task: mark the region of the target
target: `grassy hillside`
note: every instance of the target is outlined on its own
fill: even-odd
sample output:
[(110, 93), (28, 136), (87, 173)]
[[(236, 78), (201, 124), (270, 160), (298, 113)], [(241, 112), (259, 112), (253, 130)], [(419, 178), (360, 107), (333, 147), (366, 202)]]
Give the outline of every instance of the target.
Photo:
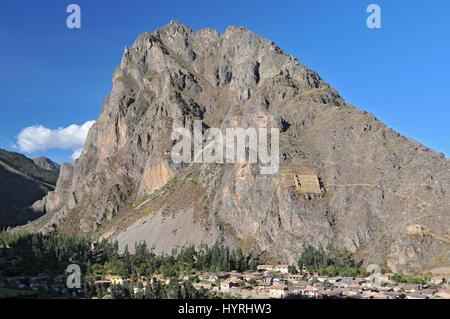
[(55, 186), (58, 178), (58, 173), (41, 168), (35, 164), (32, 160), (23, 155), (18, 153), (10, 152), (0, 149), (0, 160), (17, 170), (26, 175), (32, 178)]

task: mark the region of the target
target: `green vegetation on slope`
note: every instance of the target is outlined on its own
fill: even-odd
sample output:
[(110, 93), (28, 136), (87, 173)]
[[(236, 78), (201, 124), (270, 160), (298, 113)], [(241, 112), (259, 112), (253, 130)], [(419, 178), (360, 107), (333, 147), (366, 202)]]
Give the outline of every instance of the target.
[(55, 232), (46, 235), (40, 234), (31, 234), (16, 232), (0, 232), (0, 256), (17, 259), (15, 263), (6, 265), (2, 265), (0, 275), (7, 276), (16, 276), (33, 275), (44, 272), (55, 275), (64, 273), (67, 266), (72, 263), (76, 263), (81, 265), (86, 264), (91, 255), (90, 242), (88, 236), (76, 235), (65, 235)]
[(394, 274), (391, 279), (395, 282), (397, 283), (404, 284), (410, 284), (423, 285), (427, 284), (427, 278), (419, 276), (408, 276), (400, 274)]
[(334, 276), (346, 276), (350, 277), (363, 276), (367, 275), (362, 267), (362, 264), (355, 261), (351, 255), (351, 254), (345, 251), (337, 250), (331, 250), (327, 253), (322, 249), (317, 249), (311, 246), (306, 246), (303, 250), (300, 258), (298, 262), (298, 265), (300, 269), (306, 268), (310, 273), (317, 273), (320, 275), (333, 277)]
[[(249, 255), (245, 255), (240, 249), (232, 250), (218, 243), (211, 247), (205, 247), (198, 249), (191, 246), (175, 250), (169, 255), (156, 255), (148, 249), (145, 243), (135, 245), (135, 254), (130, 254), (127, 248), (123, 254), (119, 254), (118, 243), (105, 240), (93, 243), (88, 237), (80, 235), (70, 235), (54, 232), (44, 235), (13, 232), (0, 232), (0, 257), (10, 260), (15, 259), (14, 263), (2, 265), (0, 269), (0, 276), (12, 277), (17, 276), (29, 276), (45, 273), (54, 277), (65, 273), (66, 268), (70, 263), (79, 265), (84, 276), (84, 296), (88, 298), (105, 295), (94, 283), (95, 280), (109, 274), (118, 275), (124, 278), (130, 278), (133, 283), (143, 277), (149, 278), (152, 284), (146, 291), (145, 295), (133, 294), (132, 286), (127, 283), (122, 286), (113, 286), (111, 292), (112, 298), (208, 298), (212, 297), (207, 292), (194, 289), (191, 282), (178, 283), (177, 278), (199, 271), (210, 271), (214, 272), (235, 270), (240, 271), (256, 270), (258, 260)], [(170, 279), (170, 285), (163, 286), (154, 279), (158, 274)]]
[(13, 152), (9, 152), (2, 149), (0, 149), (0, 160), (17, 170), (30, 177), (55, 186), (58, 178), (58, 173), (41, 168), (35, 164), (32, 160), (21, 154)]

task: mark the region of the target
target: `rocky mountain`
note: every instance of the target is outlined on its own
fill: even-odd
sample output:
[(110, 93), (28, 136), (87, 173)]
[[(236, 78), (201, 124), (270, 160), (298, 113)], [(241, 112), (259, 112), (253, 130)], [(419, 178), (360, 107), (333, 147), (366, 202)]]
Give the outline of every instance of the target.
[[(230, 27), (222, 34), (210, 29), (193, 31), (187, 26), (174, 21), (161, 29), (140, 35), (131, 48), (126, 48), (120, 65), (114, 73), (112, 91), (106, 100), (99, 118), (90, 131), (82, 155), (74, 165), (63, 165), (56, 189), (34, 205), (34, 209), (46, 214), (31, 225), (34, 230), (45, 231), (56, 229), (67, 232), (85, 231), (95, 237), (117, 239), (122, 250), (127, 244), (132, 251), (135, 241), (144, 241), (157, 252), (168, 252), (174, 248), (189, 244), (210, 244), (221, 238), (228, 245), (263, 254), (279, 261), (295, 262), (303, 245), (345, 248), (367, 263), (383, 263), (396, 272), (418, 272), (449, 264), (450, 232), (450, 180), (449, 159), (396, 133), (371, 115), (350, 105), (317, 74), (286, 53), (275, 44), (243, 28)], [(260, 175), (260, 164), (174, 164), (170, 156), (172, 130), (177, 127), (192, 129), (194, 120), (202, 120), (205, 127), (275, 127), (280, 129), (280, 174)], [(320, 183), (320, 194), (300, 194), (287, 180), (297, 173), (317, 176)]]
[(35, 219), (41, 215), (29, 208), (32, 204), (46, 195), (49, 191), (54, 190), (58, 176), (59, 174), (45, 170), (38, 166), (30, 159), (21, 154), (10, 152), (0, 149), (0, 229), (23, 224), (30, 220)]
[(54, 162), (48, 158), (44, 157), (35, 157), (37, 158), (33, 158), (33, 162), (38, 166), (46, 170), (52, 171), (58, 173), (60, 169), (60, 165)]

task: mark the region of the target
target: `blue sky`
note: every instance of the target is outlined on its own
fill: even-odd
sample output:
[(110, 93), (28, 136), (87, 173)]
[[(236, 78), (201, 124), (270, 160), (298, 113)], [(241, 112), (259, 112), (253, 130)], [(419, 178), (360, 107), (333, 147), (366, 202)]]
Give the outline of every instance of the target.
[[(292, 1), (168, 1), (44, 0), (39, 1), (9, 0), (0, 4), (0, 106), (2, 115), (0, 119), (0, 147), (12, 150), (19, 132), (26, 127), (36, 124), (55, 129), (96, 119), (100, 113), (103, 101), (111, 89), (111, 75), (119, 63), (125, 46), (130, 46), (141, 32), (154, 30), (176, 19), (196, 30), (205, 27), (211, 27), (223, 32), (228, 25), (244, 26), (261, 35), (274, 41), (287, 52), (315, 70), (349, 102), (374, 114), (382, 121), (399, 132), (450, 156), (450, 38), (450, 0), (387, 1), (340, 0)], [(66, 27), (66, 6), (71, 3), (80, 4), (82, 12), (82, 30), (71, 30)], [(382, 29), (372, 30), (366, 27), (366, 9), (369, 3), (378, 3), (382, 10)], [(70, 161), (73, 150), (48, 149), (25, 154), (29, 156), (45, 155), (59, 162)]]

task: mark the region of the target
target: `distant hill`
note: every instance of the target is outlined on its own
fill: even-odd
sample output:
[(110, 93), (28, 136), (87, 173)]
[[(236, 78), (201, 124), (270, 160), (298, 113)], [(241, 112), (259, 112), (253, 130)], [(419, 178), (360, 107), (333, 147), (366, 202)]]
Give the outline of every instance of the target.
[(38, 166), (46, 170), (56, 172), (58, 173), (60, 169), (60, 165), (54, 162), (48, 158), (44, 157), (35, 157), (37, 158), (33, 158), (33, 162)]
[(48, 184), (55, 186), (59, 173), (55, 172), (44, 169), (41, 167), (37, 166), (33, 160), (28, 158), (22, 154), (8, 151), (0, 149), (0, 161), (1, 161), (15, 169), (21, 172), (25, 175), (29, 177)]
[(58, 177), (58, 172), (44, 169), (35, 164), (32, 160), (21, 154), (0, 149), (0, 229), (5, 227), (23, 224), (30, 220), (37, 218), (39, 215), (28, 208), (36, 201), (40, 199), (55, 188)]

